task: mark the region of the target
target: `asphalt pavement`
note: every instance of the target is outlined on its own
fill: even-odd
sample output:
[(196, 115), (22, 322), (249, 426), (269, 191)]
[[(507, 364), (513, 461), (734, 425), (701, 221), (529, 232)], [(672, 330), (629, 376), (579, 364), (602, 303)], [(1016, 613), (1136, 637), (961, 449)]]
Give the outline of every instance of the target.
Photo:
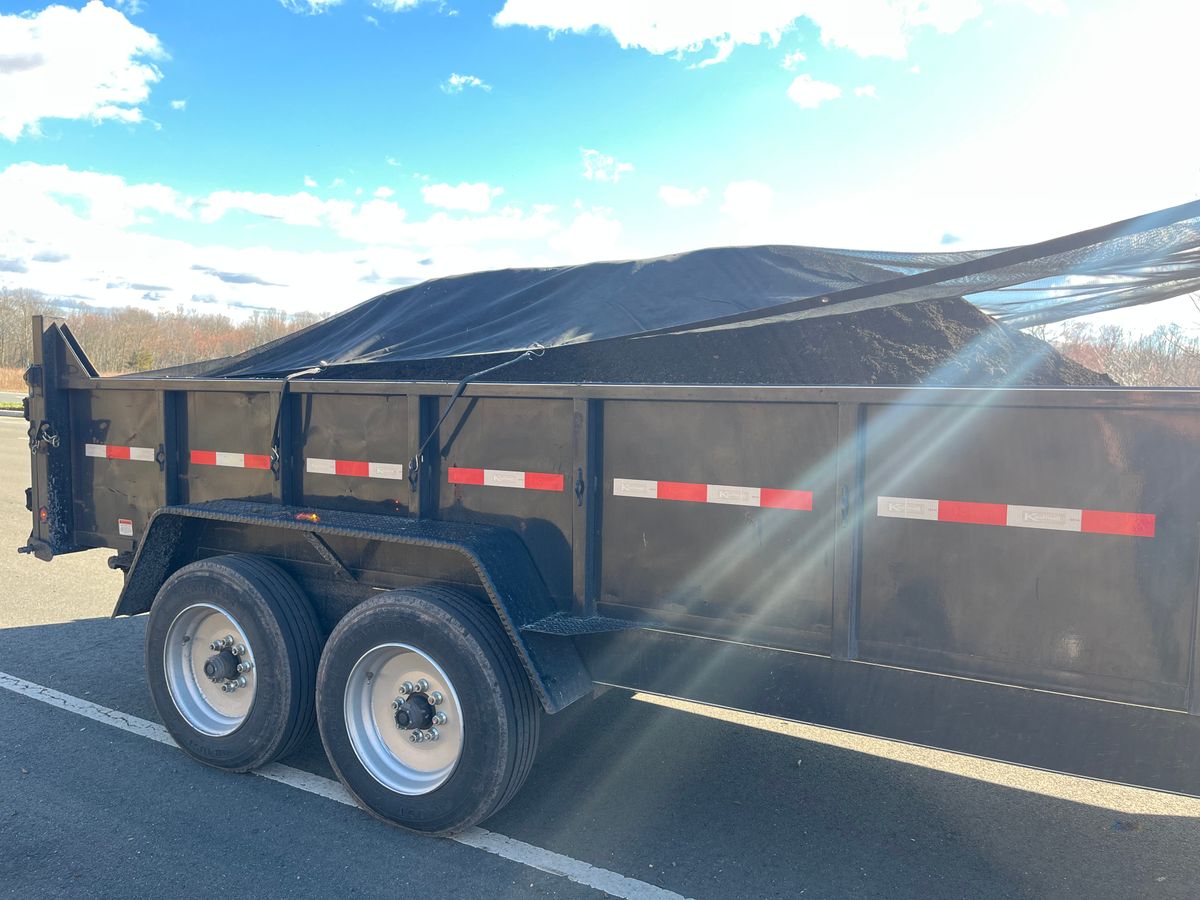
[[(693, 898), (814, 897), (979, 897), (1196, 898), (1200, 890), (1200, 800), (1089, 781), (667, 699), (612, 691), (547, 720), (541, 753), (526, 787), (513, 803), (483, 826), (489, 831), (631, 879), (629, 896), (656, 896), (656, 888)], [(550, 870), (451, 841), (419, 837), (381, 824), (357, 810), (282, 782), (206, 770), (170, 746), (19, 693), (0, 689), (0, 896), (141, 896), (291, 898), (299, 896), (478, 897), (595, 897), (604, 893)], [(0, 418), (0, 671), (132, 717), (157, 721), (146, 689), (142, 653), (144, 618), (107, 619), (122, 582), (105, 564), (107, 550), (75, 554), (47, 564), (14, 552), (28, 534), (29, 515), (22, 505), (29, 469), (23, 421)], [(285, 764), (303, 772), (333, 778), (315, 734)]]

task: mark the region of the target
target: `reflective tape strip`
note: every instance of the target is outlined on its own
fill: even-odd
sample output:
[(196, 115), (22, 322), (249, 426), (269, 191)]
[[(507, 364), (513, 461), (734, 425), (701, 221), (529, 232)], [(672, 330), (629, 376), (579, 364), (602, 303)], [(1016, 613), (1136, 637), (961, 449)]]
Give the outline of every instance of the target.
[(1072, 532), (1154, 537), (1156, 530), (1156, 516), (1152, 514), (960, 501), (889, 497), (881, 496), (877, 498), (877, 516), (884, 517), (971, 524), (981, 524)]
[(812, 507), (812, 491), (772, 488), (619, 478), (613, 478), (613, 495), (649, 499), (685, 501), (689, 502), (810, 511)]
[(313, 458), (306, 458), (306, 471), (310, 473), (397, 480), (402, 480), (406, 477), (404, 464)]
[(448, 472), (448, 484), (476, 485), (559, 492), (564, 491), (564, 478), (563, 474), (457, 467), (449, 467)]
[(191, 450), (189, 458), (191, 463), (195, 465), (208, 465), (226, 467), (256, 469), (270, 469), (270, 459), (268, 455), (238, 453), (217, 451)]
[(155, 450), (151, 448), (87, 443), (85, 447), (85, 456), (99, 458), (143, 461), (155, 461)]

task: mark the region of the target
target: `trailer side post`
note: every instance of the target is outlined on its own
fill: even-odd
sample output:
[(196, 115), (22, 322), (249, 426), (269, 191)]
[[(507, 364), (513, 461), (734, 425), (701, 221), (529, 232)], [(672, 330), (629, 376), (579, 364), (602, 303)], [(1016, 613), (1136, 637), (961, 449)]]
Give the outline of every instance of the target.
[(172, 505), (180, 502), (179, 467), (180, 439), (178, 424), (178, 412), (181, 400), (179, 391), (161, 390), (157, 393), (162, 431), (162, 476), (164, 505)]
[(567, 486), (573, 495), (572, 530), (573, 614), (582, 618), (596, 615), (600, 545), (599, 534), (599, 519), (602, 500), (602, 401), (575, 397), (573, 403), (573, 460)]
[(863, 514), (863, 485), (865, 452), (865, 407), (858, 403), (839, 403), (835, 485), (837, 514), (834, 541), (833, 603), (831, 626), (831, 654), (834, 659), (852, 660), (857, 657), (857, 627), (859, 596), (858, 562)]
[[(436, 509), (438, 480), (440, 469), (440, 436), (434, 436), (424, 454), (424, 459), (418, 459), (417, 479), (408, 514), (415, 518), (432, 518)], [(408, 437), (407, 460), (416, 458), (436, 419), (438, 397), (409, 392), (407, 396), (408, 407), (407, 430)]]
[[(1196, 598), (1196, 604), (1193, 608), (1193, 638), (1188, 670), (1187, 705), (1187, 712), (1194, 716), (1200, 716), (1200, 552), (1198, 552), (1195, 567), (1196, 587), (1193, 594)], [(1197, 551), (1200, 551), (1200, 543), (1198, 543)]]

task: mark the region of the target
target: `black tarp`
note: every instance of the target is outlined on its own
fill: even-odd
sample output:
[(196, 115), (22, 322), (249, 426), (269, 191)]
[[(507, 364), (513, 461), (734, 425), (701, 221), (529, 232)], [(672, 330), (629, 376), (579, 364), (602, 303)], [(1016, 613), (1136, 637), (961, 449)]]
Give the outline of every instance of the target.
[(1017, 249), (945, 253), (890, 253), (777, 245), (705, 249), (661, 258), (538, 269), (510, 269), (436, 279), (380, 295), (310, 327), (241, 355), (173, 370), (180, 374), (236, 377), (277, 376), (319, 365), (347, 366), (517, 351), (539, 343), (547, 347), (610, 339), (733, 328), (862, 311), (929, 300), (963, 297), (1003, 322), (1022, 327), (1161, 300), (1200, 290), (1200, 205), (1199, 201)]

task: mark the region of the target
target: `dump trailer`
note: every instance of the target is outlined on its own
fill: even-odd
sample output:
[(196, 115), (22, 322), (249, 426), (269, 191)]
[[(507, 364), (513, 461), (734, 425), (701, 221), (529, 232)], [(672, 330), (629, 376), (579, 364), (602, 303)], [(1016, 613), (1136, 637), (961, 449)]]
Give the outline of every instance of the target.
[(40, 559), (105, 546), (126, 577), (113, 616), (146, 614), (146, 673), (156, 710), (184, 753), (221, 770), (246, 771), (289, 753), (316, 723), (333, 769), (362, 807), (412, 830), (445, 835), (489, 817), (515, 795), (534, 762), (541, 720), (609, 685), (1120, 782), (1200, 795), (1200, 393), (1188, 390), (731, 386), (372, 381), (305, 378), (99, 377), (66, 324), (36, 317), (27, 409), (32, 466), (30, 552)]

